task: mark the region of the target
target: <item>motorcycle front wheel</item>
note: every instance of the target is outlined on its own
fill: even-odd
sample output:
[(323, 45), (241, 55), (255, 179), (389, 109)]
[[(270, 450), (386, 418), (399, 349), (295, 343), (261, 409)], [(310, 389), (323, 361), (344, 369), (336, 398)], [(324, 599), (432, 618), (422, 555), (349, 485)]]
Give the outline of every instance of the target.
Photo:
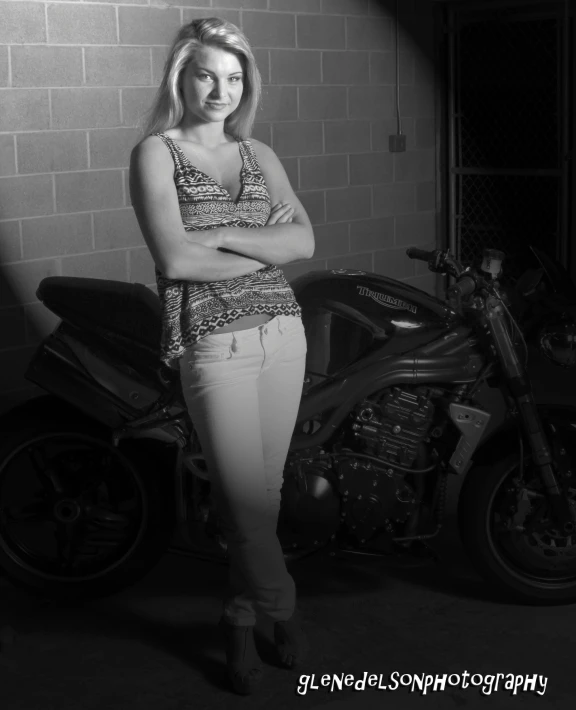
[[(458, 505), (458, 524), (462, 542), (471, 562), (479, 574), (517, 602), (538, 605), (568, 604), (576, 601), (576, 533), (568, 535), (559, 531), (552, 520), (547, 499), (530, 456), (525, 462), (524, 473), (520, 473), (520, 461), (518, 455), (511, 455), (493, 466), (472, 468), (463, 484)], [(571, 506), (575, 505), (576, 489), (567, 488)]]
[(120, 447), (113, 446), (105, 430), (78, 414), (57, 412), (50, 418), (44, 413), (34, 416), (28, 411), (24, 416), (9, 419), (0, 443), (0, 565), (12, 583), (38, 596), (69, 601), (108, 596), (136, 583), (152, 569), (169, 546), (173, 527), (170, 486), (161, 482), (163, 476), (149, 441), (122, 442)]

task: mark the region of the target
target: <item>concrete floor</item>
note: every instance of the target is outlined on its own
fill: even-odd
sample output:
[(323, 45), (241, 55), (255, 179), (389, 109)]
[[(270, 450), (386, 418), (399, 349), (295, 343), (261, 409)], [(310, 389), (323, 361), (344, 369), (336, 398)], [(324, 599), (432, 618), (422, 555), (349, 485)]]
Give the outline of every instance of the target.
[(259, 696), (242, 698), (228, 691), (222, 646), (216, 629), (226, 567), (168, 554), (145, 581), (115, 597), (70, 609), (28, 598), (3, 579), (0, 583), (0, 626), (9, 624), (17, 631), (16, 643), (5, 645), (0, 654), (0, 709), (11, 710), (162, 710), (250, 708), (328, 708), (334, 710), (358, 708), (435, 709), (490, 707), (501, 708), (569, 708), (575, 701), (574, 672), (576, 605), (548, 608), (513, 606), (495, 598), (491, 589), (471, 571), (452, 532), (450, 521), (435, 547), (442, 555), (441, 564), (409, 569), (398, 568), (379, 560), (339, 560), (320, 554), (294, 564), (292, 570), (299, 589), (301, 608), (314, 653), (303, 672), (311, 674), (372, 673), (388, 675), (395, 671), (414, 674), (425, 673), (540, 674), (549, 678), (545, 695), (521, 694), (514, 697), (502, 690), (487, 697), (474, 688), (455, 688), (424, 696), (401, 689), (393, 692), (367, 688), (364, 692), (316, 690), (300, 696), (295, 693), (300, 673), (275, 667), (270, 624), (263, 623), (258, 641), (268, 672)]

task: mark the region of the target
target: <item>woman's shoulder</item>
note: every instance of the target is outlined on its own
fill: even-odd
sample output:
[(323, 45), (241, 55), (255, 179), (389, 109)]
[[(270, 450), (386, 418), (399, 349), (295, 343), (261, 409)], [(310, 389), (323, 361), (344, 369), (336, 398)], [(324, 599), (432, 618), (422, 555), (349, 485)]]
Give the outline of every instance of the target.
[(136, 144), (132, 150), (132, 159), (141, 162), (146, 162), (152, 161), (156, 163), (171, 162), (171, 157), (165, 146), (163, 141), (158, 134), (152, 134), (145, 137)]
[(278, 158), (272, 148), (266, 144), (251, 137), (247, 140), (251, 145), (261, 166), (272, 166), (278, 162)]

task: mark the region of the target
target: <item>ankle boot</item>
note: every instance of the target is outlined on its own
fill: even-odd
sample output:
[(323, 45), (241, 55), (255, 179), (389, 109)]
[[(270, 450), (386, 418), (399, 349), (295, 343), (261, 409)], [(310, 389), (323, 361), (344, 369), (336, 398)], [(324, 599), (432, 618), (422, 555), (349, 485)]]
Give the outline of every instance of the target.
[(309, 649), (307, 638), (301, 626), (300, 615), (296, 611), (288, 620), (274, 622), (274, 637), (282, 665), (288, 668), (297, 668), (307, 657)]
[(225, 635), (226, 656), (228, 675), (232, 683), (234, 691), (239, 694), (246, 695), (254, 693), (259, 686), (263, 678), (262, 662), (257, 653), (254, 640), (253, 626), (237, 626), (230, 624), (222, 617), (219, 624)]

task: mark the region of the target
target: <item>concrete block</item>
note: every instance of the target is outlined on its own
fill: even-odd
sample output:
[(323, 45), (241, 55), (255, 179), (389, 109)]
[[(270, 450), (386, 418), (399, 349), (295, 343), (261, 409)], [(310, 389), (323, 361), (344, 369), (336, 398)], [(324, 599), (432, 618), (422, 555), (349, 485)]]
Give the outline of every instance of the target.
[(50, 115), (49, 108), (49, 93), (47, 89), (13, 89), (1, 91), (2, 108), (0, 115), (0, 131), (16, 131), (41, 130), (49, 128)]
[(0, 264), (4, 264), (22, 260), (22, 252), (20, 234), (20, 225), (18, 220), (6, 221), (0, 222)]
[(326, 191), (327, 222), (335, 222), (366, 218), (371, 216), (371, 187), (367, 186), (356, 186), (330, 190)]
[(370, 0), (322, 0), (322, 12), (325, 14), (364, 15), (371, 14), (371, 4)]
[(277, 49), (270, 49), (271, 73), (271, 84), (292, 85), (321, 84), (321, 52), (317, 51)]
[(324, 125), (325, 147), (326, 153), (361, 153), (370, 151), (370, 123), (367, 121), (327, 121)]
[(305, 49), (328, 49), (333, 50), (346, 48), (346, 36), (345, 19), (341, 17), (322, 15), (296, 15), (297, 29), (297, 47)]
[(325, 192), (323, 190), (309, 191), (300, 191), (300, 190), (295, 193), (301, 202), (313, 226), (324, 224), (326, 220)]
[(88, 168), (88, 157), (86, 133), (82, 131), (51, 131), (47, 132), (27, 133), (17, 134), (18, 173), (40, 173), (82, 170)]
[(94, 213), (94, 229), (95, 247), (97, 251), (101, 251), (146, 245), (132, 208), (104, 211)]
[(12, 76), (12, 86), (17, 87), (67, 87), (81, 85), (83, 81), (82, 62), (82, 51), (80, 47), (65, 47), (43, 46), (15, 46), (11, 48)]
[(321, 225), (314, 227), (315, 249), (313, 259), (328, 258), (340, 255), (348, 254), (350, 252), (349, 233), (349, 225), (346, 221), (341, 223)]
[(128, 251), (129, 269), (129, 281), (132, 283), (141, 283), (145, 285), (156, 283), (155, 269), (155, 265), (149, 250), (146, 246), (141, 248), (131, 249)]
[(353, 185), (388, 183), (393, 181), (393, 165), (392, 154), (383, 152), (367, 153), (350, 155), (350, 184)]
[(417, 183), (416, 206), (418, 211), (431, 211), (436, 209), (436, 183), (433, 181), (429, 182)]
[(347, 119), (347, 91), (346, 87), (319, 86), (313, 87), (303, 86), (298, 88), (298, 102), (299, 118), (304, 120), (327, 119)]
[(269, 0), (269, 6), (270, 10), (283, 11), (297, 13), (320, 13), (321, 9), (321, 0)]
[(119, 90), (111, 88), (80, 88), (78, 89), (56, 89), (51, 92), (52, 102), (52, 128), (62, 129), (71, 128), (100, 128), (120, 125), (120, 105)]
[(354, 221), (350, 223), (350, 252), (375, 251), (389, 247), (394, 245), (394, 217), (384, 217)]
[(304, 157), (299, 158), (300, 166), (300, 186), (303, 190), (341, 187), (345, 187), (349, 184), (348, 171), (348, 163), (346, 155), (325, 155), (327, 156)]
[(113, 208), (123, 206), (122, 177), (121, 170), (90, 170), (90, 171), (70, 173), (63, 173), (55, 175), (56, 185), (56, 204), (58, 213), (70, 213)]
[(127, 281), (127, 267), (126, 250), (117, 250), (115, 251), (103, 252), (74, 256), (62, 257), (62, 274), (65, 276), (71, 276), (85, 278), (96, 278), (123, 281)]
[(293, 14), (285, 13), (250, 11), (244, 11), (242, 17), (242, 28), (252, 46), (257, 47), (292, 48), (296, 46), (296, 36), (295, 19)]
[(0, 43), (5, 44), (46, 43), (46, 28), (44, 8), (44, 4), (35, 2), (0, 2)]
[(425, 213), (420, 213), (400, 215), (396, 217), (396, 225), (395, 238), (396, 244), (406, 246), (420, 246), (427, 243), (436, 243), (436, 214), (433, 212)]
[(416, 208), (416, 189), (414, 183), (389, 183), (389, 184), (374, 185), (374, 195), (373, 214), (377, 217), (384, 217), (390, 215), (413, 213)]
[(110, 6), (91, 4), (81, 4), (60, 3), (47, 5), (48, 28), (48, 41), (52, 44), (72, 44), (76, 45), (99, 44), (113, 45), (118, 43), (115, 8)]
[(374, 253), (375, 270), (376, 273), (398, 280), (409, 278), (414, 276), (414, 261), (409, 259), (406, 255), (406, 249), (385, 249)]
[(0, 135), (0, 176), (5, 176), (14, 175), (16, 172), (15, 145), (14, 135)]
[(92, 86), (121, 86), (150, 85), (152, 80), (151, 76), (150, 51), (148, 47), (87, 47), (85, 50), (86, 84)]
[(346, 27), (347, 49), (386, 51), (393, 50), (392, 39), (392, 21), (385, 17), (381, 18), (369, 17), (346, 17)]
[(127, 127), (137, 127), (143, 124), (147, 116), (147, 112), (151, 109), (157, 90), (156, 88), (142, 87), (136, 88), (123, 88), (121, 91), (122, 113), (122, 124)]
[(153, 7), (147, 8), (119, 6), (118, 11), (119, 32), (120, 44), (125, 45), (171, 45), (181, 24), (180, 17), (180, 10), (176, 8), (163, 8)]
[(284, 86), (271, 85), (263, 87), (261, 107), (257, 115), (257, 121), (281, 121), (294, 120), (298, 118), (297, 87), (293, 86)]
[(269, 146), (271, 145), (272, 139), (271, 128), (271, 124), (266, 122), (258, 122), (253, 125), (252, 136), (253, 138), (262, 142)]
[(369, 63), (369, 52), (363, 51), (331, 51), (322, 53), (322, 80), (324, 84), (341, 85), (357, 85), (368, 84), (370, 80)]
[(79, 253), (84, 253), (92, 251), (92, 222), (89, 212), (80, 214), (68, 214), (22, 220), (23, 258), (26, 260), (60, 256)]
[(90, 151), (90, 167), (94, 169), (128, 167), (130, 162), (130, 155), (133, 148), (140, 140), (140, 134), (136, 129), (130, 128), (117, 128), (115, 129), (104, 129), (94, 130), (89, 132)]
[(390, 86), (351, 86), (348, 90), (348, 118), (355, 120), (378, 120), (391, 117), (395, 114), (395, 104), (394, 87)]
[(52, 214), (54, 210), (52, 184), (52, 175), (34, 175), (22, 177), (6, 177), (0, 178), (0, 220), (23, 217)]
[(435, 150), (416, 150), (403, 153), (396, 153), (393, 155), (394, 159), (394, 178), (396, 182), (422, 182), (433, 181), (435, 176)]
[[(396, 59), (395, 52), (388, 51), (386, 52), (373, 52), (370, 56), (370, 82), (374, 84), (395, 85), (397, 76)], [(414, 54), (406, 52), (401, 52), (399, 60), (400, 78), (400, 84), (409, 85), (414, 84)]]
[(318, 155), (322, 153), (322, 123), (318, 121), (293, 121), (295, 122), (273, 123), (272, 139), (273, 143), (272, 147), (279, 157), (313, 155)]

